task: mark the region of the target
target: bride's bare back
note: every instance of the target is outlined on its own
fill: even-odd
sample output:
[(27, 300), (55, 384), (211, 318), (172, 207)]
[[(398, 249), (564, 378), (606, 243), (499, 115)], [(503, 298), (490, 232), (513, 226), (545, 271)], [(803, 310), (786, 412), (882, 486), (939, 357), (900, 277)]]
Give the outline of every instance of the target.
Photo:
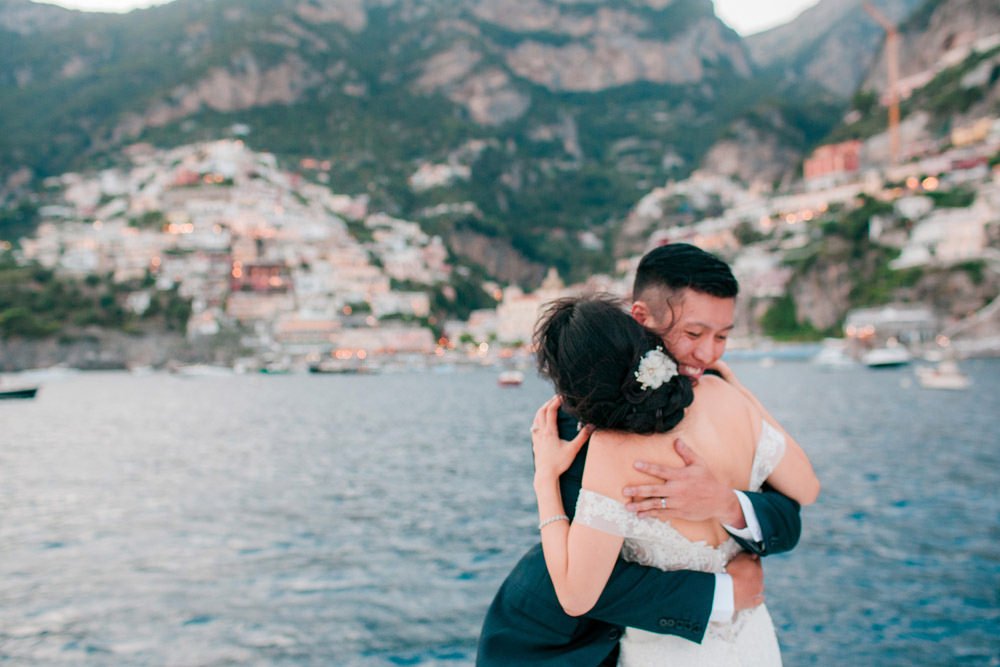
[[(625, 486), (658, 482), (655, 478), (635, 470), (633, 464), (637, 459), (672, 467), (681, 467), (685, 464), (674, 449), (674, 441), (679, 437), (700, 456), (719, 481), (735, 489), (748, 489), (756, 445), (760, 436), (762, 416), (759, 410), (738, 390), (719, 378), (705, 375), (694, 388), (694, 402), (686, 409), (684, 418), (676, 428), (666, 434), (642, 435), (610, 431), (597, 432), (591, 437), (582, 487), (624, 502), (630, 501), (621, 492)], [(720, 523), (714, 520), (692, 521), (674, 519), (670, 522), (678, 532), (693, 541), (704, 541), (713, 546), (721, 544), (729, 537)]]

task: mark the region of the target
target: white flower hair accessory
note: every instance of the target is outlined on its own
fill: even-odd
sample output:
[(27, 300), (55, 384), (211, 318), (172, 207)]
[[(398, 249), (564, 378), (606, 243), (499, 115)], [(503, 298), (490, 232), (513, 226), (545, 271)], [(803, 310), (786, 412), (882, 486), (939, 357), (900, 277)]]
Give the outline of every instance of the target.
[(663, 348), (658, 346), (644, 354), (634, 375), (643, 390), (656, 389), (674, 377), (678, 371), (676, 363), (664, 353)]

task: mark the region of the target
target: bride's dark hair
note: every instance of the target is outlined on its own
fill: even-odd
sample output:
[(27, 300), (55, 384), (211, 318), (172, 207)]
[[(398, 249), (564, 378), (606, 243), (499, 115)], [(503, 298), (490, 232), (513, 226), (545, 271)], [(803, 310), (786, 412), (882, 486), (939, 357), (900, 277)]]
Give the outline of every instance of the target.
[(602, 295), (561, 299), (550, 304), (537, 324), (534, 337), (538, 370), (554, 383), (557, 393), (562, 396), (564, 408), (583, 422), (599, 428), (645, 434), (665, 432), (677, 425), (684, 416), (684, 410), (694, 400), (690, 378), (676, 375), (656, 389), (642, 387), (635, 375), (644, 354), (662, 345), (662, 340), (653, 332), (643, 327), (624, 311), (621, 301)]

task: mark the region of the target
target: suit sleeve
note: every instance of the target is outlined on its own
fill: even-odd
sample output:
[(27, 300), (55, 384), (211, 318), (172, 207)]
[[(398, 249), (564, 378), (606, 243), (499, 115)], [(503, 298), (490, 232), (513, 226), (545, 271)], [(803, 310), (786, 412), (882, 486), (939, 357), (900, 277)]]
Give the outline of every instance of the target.
[[(700, 643), (711, 615), (716, 580), (714, 574), (694, 571), (665, 571), (625, 561), (619, 558), (597, 603), (585, 616), (614, 625), (633, 627), (662, 634), (672, 634)], [(560, 479), (560, 488), (566, 513), (572, 517), (581, 486), (587, 446), (585, 445), (572, 465)], [(560, 437), (570, 440), (578, 431), (576, 419), (560, 410), (559, 419)], [(767, 530), (761, 520), (762, 532)]]
[(794, 548), (798, 542), (801, 534), (801, 521), (800, 506), (797, 502), (765, 485), (761, 492), (744, 492), (752, 504), (761, 528), (762, 542), (749, 541), (734, 535), (734, 539), (746, 550), (761, 556), (787, 552)]
[(704, 635), (712, 609), (716, 578), (714, 574), (684, 570), (664, 571), (619, 559), (597, 603), (585, 616), (615, 625), (633, 627), (662, 634), (672, 634), (699, 643)]

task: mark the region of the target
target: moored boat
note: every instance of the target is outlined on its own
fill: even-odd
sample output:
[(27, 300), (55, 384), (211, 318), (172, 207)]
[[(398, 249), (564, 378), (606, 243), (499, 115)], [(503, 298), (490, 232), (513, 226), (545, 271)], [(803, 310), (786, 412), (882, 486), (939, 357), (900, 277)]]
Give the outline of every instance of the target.
[(313, 374), (370, 374), (378, 372), (378, 366), (358, 360), (326, 359), (309, 366), (309, 372)]
[(9, 399), (31, 399), (35, 397), (39, 387), (25, 387), (23, 388), (0, 390), (0, 400)]
[(916, 369), (917, 378), (922, 387), (933, 389), (963, 390), (971, 386), (971, 380), (962, 372), (954, 361), (944, 360), (934, 366), (928, 367), (920, 367)]
[(908, 364), (912, 360), (912, 356), (906, 348), (900, 345), (877, 348), (868, 351), (863, 354), (861, 359), (864, 364), (871, 368), (882, 368), (902, 366)]
[(813, 363), (826, 368), (848, 368), (856, 365), (856, 362), (850, 355), (847, 342), (842, 339), (829, 338), (824, 340), (821, 349), (812, 359)]
[(175, 365), (170, 367), (170, 371), (176, 375), (188, 377), (219, 377), (230, 376), (234, 374), (234, 370), (230, 367), (207, 364), (191, 364), (187, 365)]
[(504, 370), (498, 377), (498, 385), (505, 387), (511, 387), (520, 386), (524, 380), (524, 374), (518, 370)]

